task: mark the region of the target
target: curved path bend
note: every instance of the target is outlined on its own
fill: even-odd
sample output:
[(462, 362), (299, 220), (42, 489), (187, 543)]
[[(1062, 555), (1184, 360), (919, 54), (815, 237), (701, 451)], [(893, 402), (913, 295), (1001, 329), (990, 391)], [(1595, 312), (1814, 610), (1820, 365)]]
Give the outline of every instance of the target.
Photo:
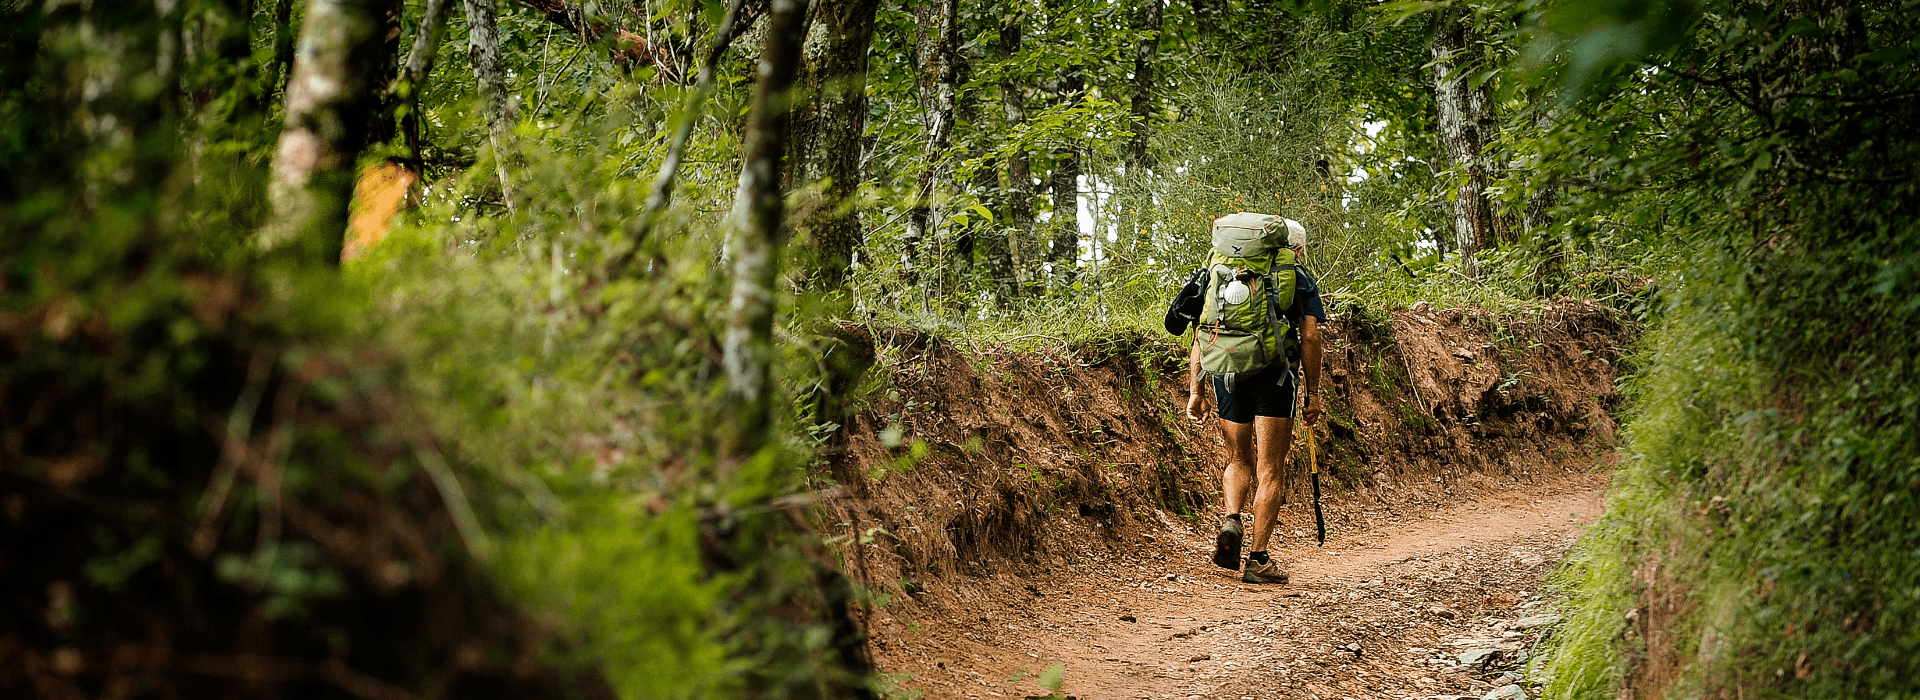
[(1294, 582), (1283, 587), (1241, 584), (1236, 574), (1210, 565), (1211, 533), (1175, 531), (1120, 551), (1095, 552), (1042, 578), (1000, 578), (980, 587), (1002, 591), (996, 595), (941, 595), (877, 610), (872, 627), (876, 659), (903, 692), (919, 691), (928, 699), (1033, 698), (1049, 694), (1035, 679), (1044, 668), (1064, 663), (1063, 695), (1086, 699), (1153, 699), (1222, 698), (1226, 700), (1479, 697), (1509, 680), (1483, 668), (1457, 667), (1460, 652), (1497, 647), (1506, 668), (1546, 630), (1516, 621), (1538, 622), (1541, 583), (1603, 506), (1604, 477), (1584, 474), (1544, 486), (1491, 494), (1373, 529), (1331, 536), (1325, 548), (1314, 547), (1310, 533), (1290, 528), (1282, 550)]

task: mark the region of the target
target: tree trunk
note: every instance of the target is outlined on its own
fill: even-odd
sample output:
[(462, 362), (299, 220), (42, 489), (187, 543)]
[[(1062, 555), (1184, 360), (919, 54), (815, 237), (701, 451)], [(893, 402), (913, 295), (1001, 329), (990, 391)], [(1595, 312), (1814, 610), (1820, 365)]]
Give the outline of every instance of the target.
[(1191, 10), (1194, 16), (1199, 37), (1203, 42), (1213, 37), (1217, 29), (1218, 19), (1226, 3), (1222, 0), (1191, 0)]
[(1126, 163), (1129, 176), (1137, 180), (1144, 177), (1150, 165), (1147, 147), (1154, 102), (1154, 87), (1153, 76), (1162, 25), (1162, 0), (1148, 0), (1141, 26), (1143, 36), (1137, 45), (1133, 75), (1133, 94), (1131, 107), (1133, 136), (1129, 139), (1126, 154)]
[(233, 112), (236, 117), (250, 117), (260, 113), (269, 96), (261, 94), (270, 88), (262, 79), (260, 68), (253, 64), (251, 35), (253, 7), (251, 0), (223, 0), (217, 4), (226, 16), (214, 41), (218, 60), (235, 70), (235, 83), (206, 86), (218, 90), (238, 90), (237, 99)]
[[(1007, 225), (1003, 229), (1008, 237), (1005, 273), (996, 268), (994, 272), (996, 284), (1006, 284), (1010, 294), (1003, 305), (1019, 295), (1032, 280), (1028, 273), (1029, 248), (1032, 247), (1034, 190), (1030, 154), (1025, 148), (1017, 148), (1007, 159)], [(1004, 74), (999, 84), (1008, 131), (1018, 130), (1026, 122), (1025, 86), (1009, 74)], [(1022, 19), (1018, 15), (1003, 20), (1000, 37), (1001, 59), (1011, 60), (1019, 53), (1022, 42)], [(989, 248), (989, 264), (998, 266), (1001, 262), (991, 257), (995, 249)]]
[[(993, 302), (1003, 309), (1015, 301), (1029, 282), (1027, 275), (1027, 248), (1033, 237), (1033, 157), (1023, 148), (1017, 148), (1006, 159), (1006, 180), (1004, 222), (987, 243), (987, 269), (993, 276)], [(1006, 127), (1010, 133), (1027, 123), (1027, 93), (1024, 86), (1008, 72), (1000, 74), (1000, 106), (1006, 115)], [(1021, 34), (1021, 16), (1004, 17), (1000, 26), (1000, 60), (1010, 61), (1020, 54)]]
[(268, 191), (273, 214), (257, 240), (265, 248), (291, 250), (295, 255), (338, 265), (355, 176), (354, 167), (366, 138), (365, 129), (379, 103), (373, 86), (383, 41), (380, 8), (349, 0), (312, 0), (307, 5), (298, 54), (286, 91), (285, 124), (277, 146)]
[[(400, 0), (376, 0), (377, 11), (382, 19), (381, 35), (382, 39), (376, 70), (374, 88), (378, 97), (389, 94), (399, 78), (402, 65), (400, 50), (403, 27), (404, 3)], [(369, 123), (366, 131), (367, 147), (392, 141), (398, 134), (393, 113), (384, 109), (379, 109), (369, 116)]]
[[(1484, 241), (1490, 244), (1511, 243), (1517, 241), (1518, 222), (1512, 214), (1503, 212), (1496, 206), (1490, 193), (1492, 186), (1506, 178), (1505, 162), (1495, 150), (1500, 128), (1493, 92), (1494, 80), (1490, 78), (1476, 87), (1468, 83), (1467, 96), (1468, 113), (1474, 125), (1474, 136), (1476, 140), (1477, 190), (1486, 224)], [(1468, 24), (1465, 29), (1466, 60), (1462, 62), (1463, 78), (1485, 68), (1487, 59), (1484, 28)]]
[[(990, 212), (997, 212), (994, 216), (969, 216), (966, 224), (959, 229), (954, 240), (952, 276), (954, 280), (951, 289), (971, 295), (967, 285), (973, 274), (976, 251), (985, 249), (994, 302), (998, 306), (1004, 304), (1005, 290), (1001, 289), (1000, 278), (1002, 263), (995, 261), (1006, 257), (1005, 245), (1006, 239), (999, 231), (998, 213), (1003, 195), (997, 161), (983, 148), (976, 151), (972, 157), (981, 159), (980, 166), (974, 173), (970, 186), (971, 194)], [(963, 308), (968, 302), (957, 299)]]
[(503, 200), (509, 211), (515, 210), (518, 193), (514, 178), (518, 163), (517, 146), (514, 142), (513, 127), (516, 120), (507, 87), (503, 63), (500, 52), (494, 0), (464, 0), (469, 24), (469, 57), (474, 70), (500, 182)]
[(905, 237), (905, 281), (909, 286), (918, 282), (921, 252), (931, 228), (931, 205), (940, 170), (945, 167), (950, 146), (956, 100), (958, 67), (956, 57), (958, 26), (958, 0), (937, 0), (938, 5), (922, 5), (915, 9), (921, 26), (929, 29), (922, 35), (917, 55), (925, 139), (924, 164), (917, 177), (913, 199), (908, 212)]
[[(1076, 143), (1069, 141), (1053, 149), (1053, 164), (1049, 179), (1053, 202), (1053, 211), (1048, 227), (1051, 246), (1046, 257), (1052, 271), (1052, 294), (1065, 293), (1074, 281), (1078, 255), (1078, 179), (1081, 173), (1080, 151)], [(1053, 86), (1055, 103), (1068, 106), (1079, 100), (1085, 85), (1080, 65), (1068, 65)], [(1048, 33), (1062, 40), (1073, 41), (1074, 25), (1063, 22), (1070, 10), (1064, 0), (1044, 0), (1042, 5), (1046, 8)]]
[[(951, 248), (942, 247), (944, 266), (939, 296), (955, 312), (964, 312), (968, 307), (973, 292), (971, 285), (980, 238), (993, 230), (993, 216), (977, 216), (977, 212), (960, 217), (947, 217), (957, 225), (950, 224)], [(963, 158), (980, 164), (963, 187), (957, 180), (954, 189), (961, 189), (990, 212), (997, 211), (1001, 192), (997, 161), (988, 151), (985, 144), (976, 140)], [(954, 123), (981, 125), (982, 94), (977, 89), (957, 96)], [(954, 55), (957, 66), (954, 84), (958, 86), (972, 83), (973, 56), (963, 50)], [(962, 156), (955, 152), (954, 162), (961, 162)]]
[(798, 86), (806, 103), (795, 111), (788, 154), (789, 184), (801, 185), (822, 182), (821, 200), (797, 226), (798, 233), (811, 243), (818, 283), (830, 290), (844, 286), (861, 236), (860, 216), (853, 200), (862, 179), (862, 138), (867, 119), (866, 77), (879, 0), (819, 0), (814, 9)]
[(1144, 259), (1143, 250), (1148, 244), (1146, 228), (1146, 202), (1149, 198), (1149, 171), (1152, 166), (1148, 150), (1152, 115), (1155, 102), (1153, 79), (1163, 15), (1161, 0), (1146, 0), (1141, 23), (1142, 37), (1137, 45), (1132, 80), (1131, 126), (1132, 134), (1124, 148), (1125, 177), (1118, 182), (1126, 194), (1116, 199), (1120, 250), (1129, 259)]
[(446, 16), (452, 0), (427, 0), (420, 25), (416, 31), (415, 39), (399, 75), (388, 92), (389, 106), (399, 117), (409, 153), (409, 169), (424, 178), (424, 168), (419, 113), (419, 95), (426, 85), (444, 32)]
[[(1551, 209), (1557, 204), (1557, 185), (1551, 181), (1541, 182), (1536, 181), (1536, 187), (1529, 193), (1523, 220), (1524, 231), (1530, 236), (1535, 235), (1551, 225)], [(1531, 116), (1533, 131), (1536, 136), (1542, 135), (1552, 127), (1552, 120), (1549, 108), (1537, 101)]]
[(985, 162), (976, 176), (976, 186), (981, 192), (981, 198), (995, 214), (995, 220), (981, 223), (979, 242), (985, 254), (993, 301), (997, 308), (1006, 309), (1018, 295), (1014, 252), (1019, 240), (1018, 228), (1012, 224), (1011, 216), (1005, 213), (1013, 207), (1011, 200), (1015, 195), (1001, 186), (996, 162)]
[[(1074, 281), (1078, 254), (1079, 231), (1078, 226), (1078, 179), (1081, 173), (1080, 153), (1077, 144), (1069, 143), (1055, 149), (1050, 183), (1053, 200), (1053, 216), (1049, 223), (1052, 233), (1052, 246), (1047, 258), (1052, 267), (1055, 293), (1065, 293)], [(1059, 98), (1063, 103), (1077, 100), (1083, 84), (1076, 68), (1062, 81)]]
[(1435, 83), (1435, 98), (1438, 111), (1438, 135), (1449, 169), (1454, 196), (1449, 203), (1449, 216), (1460, 268), (1468, 276), (1476, 275), (1473, 257), (1484, 247), (1495, 242), (1492, 213), (1487, 198), (1485, 169), (1482, 157), (1485, 144), (1480, 111), (1487, 109), (1484, 97), (1469, 86), (1468, 77), (1474, 68), (1478, 42), (1462, 9), (1444, 9), (1436, 12), (1436, 30), (1431, 45)]
[[(1534, 188), (1529, 192), (1522, 221), (1526, 237), (1538, 239), (1544, 260), (1537, 269), (1537, 291), (1545, 295), (1557, 288), (1564, 274), (1565, 249), (1561, 236), (1550, 230), (1552, 225), (1551, 210), (1557, 203), (1557, 185), (1550, 179), (1542, 183), (1536, 176), (1533, 183)], [(1552, 125), (1550, 110), (1541, 100), (1537, 100), (1531, 117), (1535, 136), (1543, 135)]]
[(743, 165), (731, 219), (732, 284), (727, 329), (723, 344), (723, 363), (727, 380), (728, 417), (733, 423), (723, 436), (721, 447), (723, 463), (736, 466), (770, 444), (773, 405), (770, 372), (774, 358), (773, 333), (779, 238), (784, 212), (780, 175), (789, 108), (789, 95), (799, 61), (804, 29), (805, 0), (773, 0), (742, 148)]

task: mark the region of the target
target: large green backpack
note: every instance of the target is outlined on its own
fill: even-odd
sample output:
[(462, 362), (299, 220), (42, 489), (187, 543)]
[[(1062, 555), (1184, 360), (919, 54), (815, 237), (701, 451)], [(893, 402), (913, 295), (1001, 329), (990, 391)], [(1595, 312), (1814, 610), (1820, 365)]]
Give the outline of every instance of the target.
[(1288, 240), (1289, 228), (1286, 219), (1273, 215), (1243, 212), (1216, 219), (1212, 227), (1212, 247), (1207, 266), (1209, 277), (1196, 339), (1201, 349), (1201, 365), (1209, 374), (1219, 376), (1231, 391), (1237, 375), (1256, 372), (1289, 360), (1283, 344), (1290, 326), (1285, 313), (1292, 303), (1295, 289), (1295, 257)]

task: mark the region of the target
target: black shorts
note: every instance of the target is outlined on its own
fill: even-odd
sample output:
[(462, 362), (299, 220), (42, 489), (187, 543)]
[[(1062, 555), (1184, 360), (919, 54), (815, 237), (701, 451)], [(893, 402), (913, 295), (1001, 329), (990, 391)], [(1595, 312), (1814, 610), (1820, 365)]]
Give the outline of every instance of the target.
[(1256, 373), (1236, 375), (1234, 391), (1226, 391), (1224, 378), (1215, 375), (1212, 380), (1219, 418), (1234, 423), (1252, 423), (1256, 416), (1291, 418), (1296, 415), (1296, 383), (1289, 368), (1283, 365), (1275, 365)]

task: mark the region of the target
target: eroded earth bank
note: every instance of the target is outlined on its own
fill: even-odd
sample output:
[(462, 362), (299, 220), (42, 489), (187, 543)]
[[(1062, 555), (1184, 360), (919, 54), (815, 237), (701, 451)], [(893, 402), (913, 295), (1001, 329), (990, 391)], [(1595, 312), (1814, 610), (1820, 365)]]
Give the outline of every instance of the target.
[(1214, 425), (1188, 423), (1182, 350), (1157, 337), (1028, 351), (962, 347), (926, 335), (868, 334), (883, 383), (851, 419), (831, 467), (853, 496), (831, 504), (829, 524), (854, 576), (876, 593), (865, 619), (875, 660), (900, 691), (938, 698), (1067, 696), (1091, 698), (1394, 698), (1536, 693), (1521, 669), (1556, 621), (1543, 606), (1542, 581), (1599, 508), (1614, 439), (1617, 365), (1631, 330), (1616, 312), (1588, 303), (1562, 303), (1514, 316), (1424, 307), (1381, 314), (1343, 305), (1328, 325), (1328, 414), (1318, 436), (1329, 540), (1316, 547), (1304, 464), (1296, 462), (1275, 548), (1294, 574), (1288, 586), (1252, 586), (1207, 562), (1220, 504), (1221, 443)]

